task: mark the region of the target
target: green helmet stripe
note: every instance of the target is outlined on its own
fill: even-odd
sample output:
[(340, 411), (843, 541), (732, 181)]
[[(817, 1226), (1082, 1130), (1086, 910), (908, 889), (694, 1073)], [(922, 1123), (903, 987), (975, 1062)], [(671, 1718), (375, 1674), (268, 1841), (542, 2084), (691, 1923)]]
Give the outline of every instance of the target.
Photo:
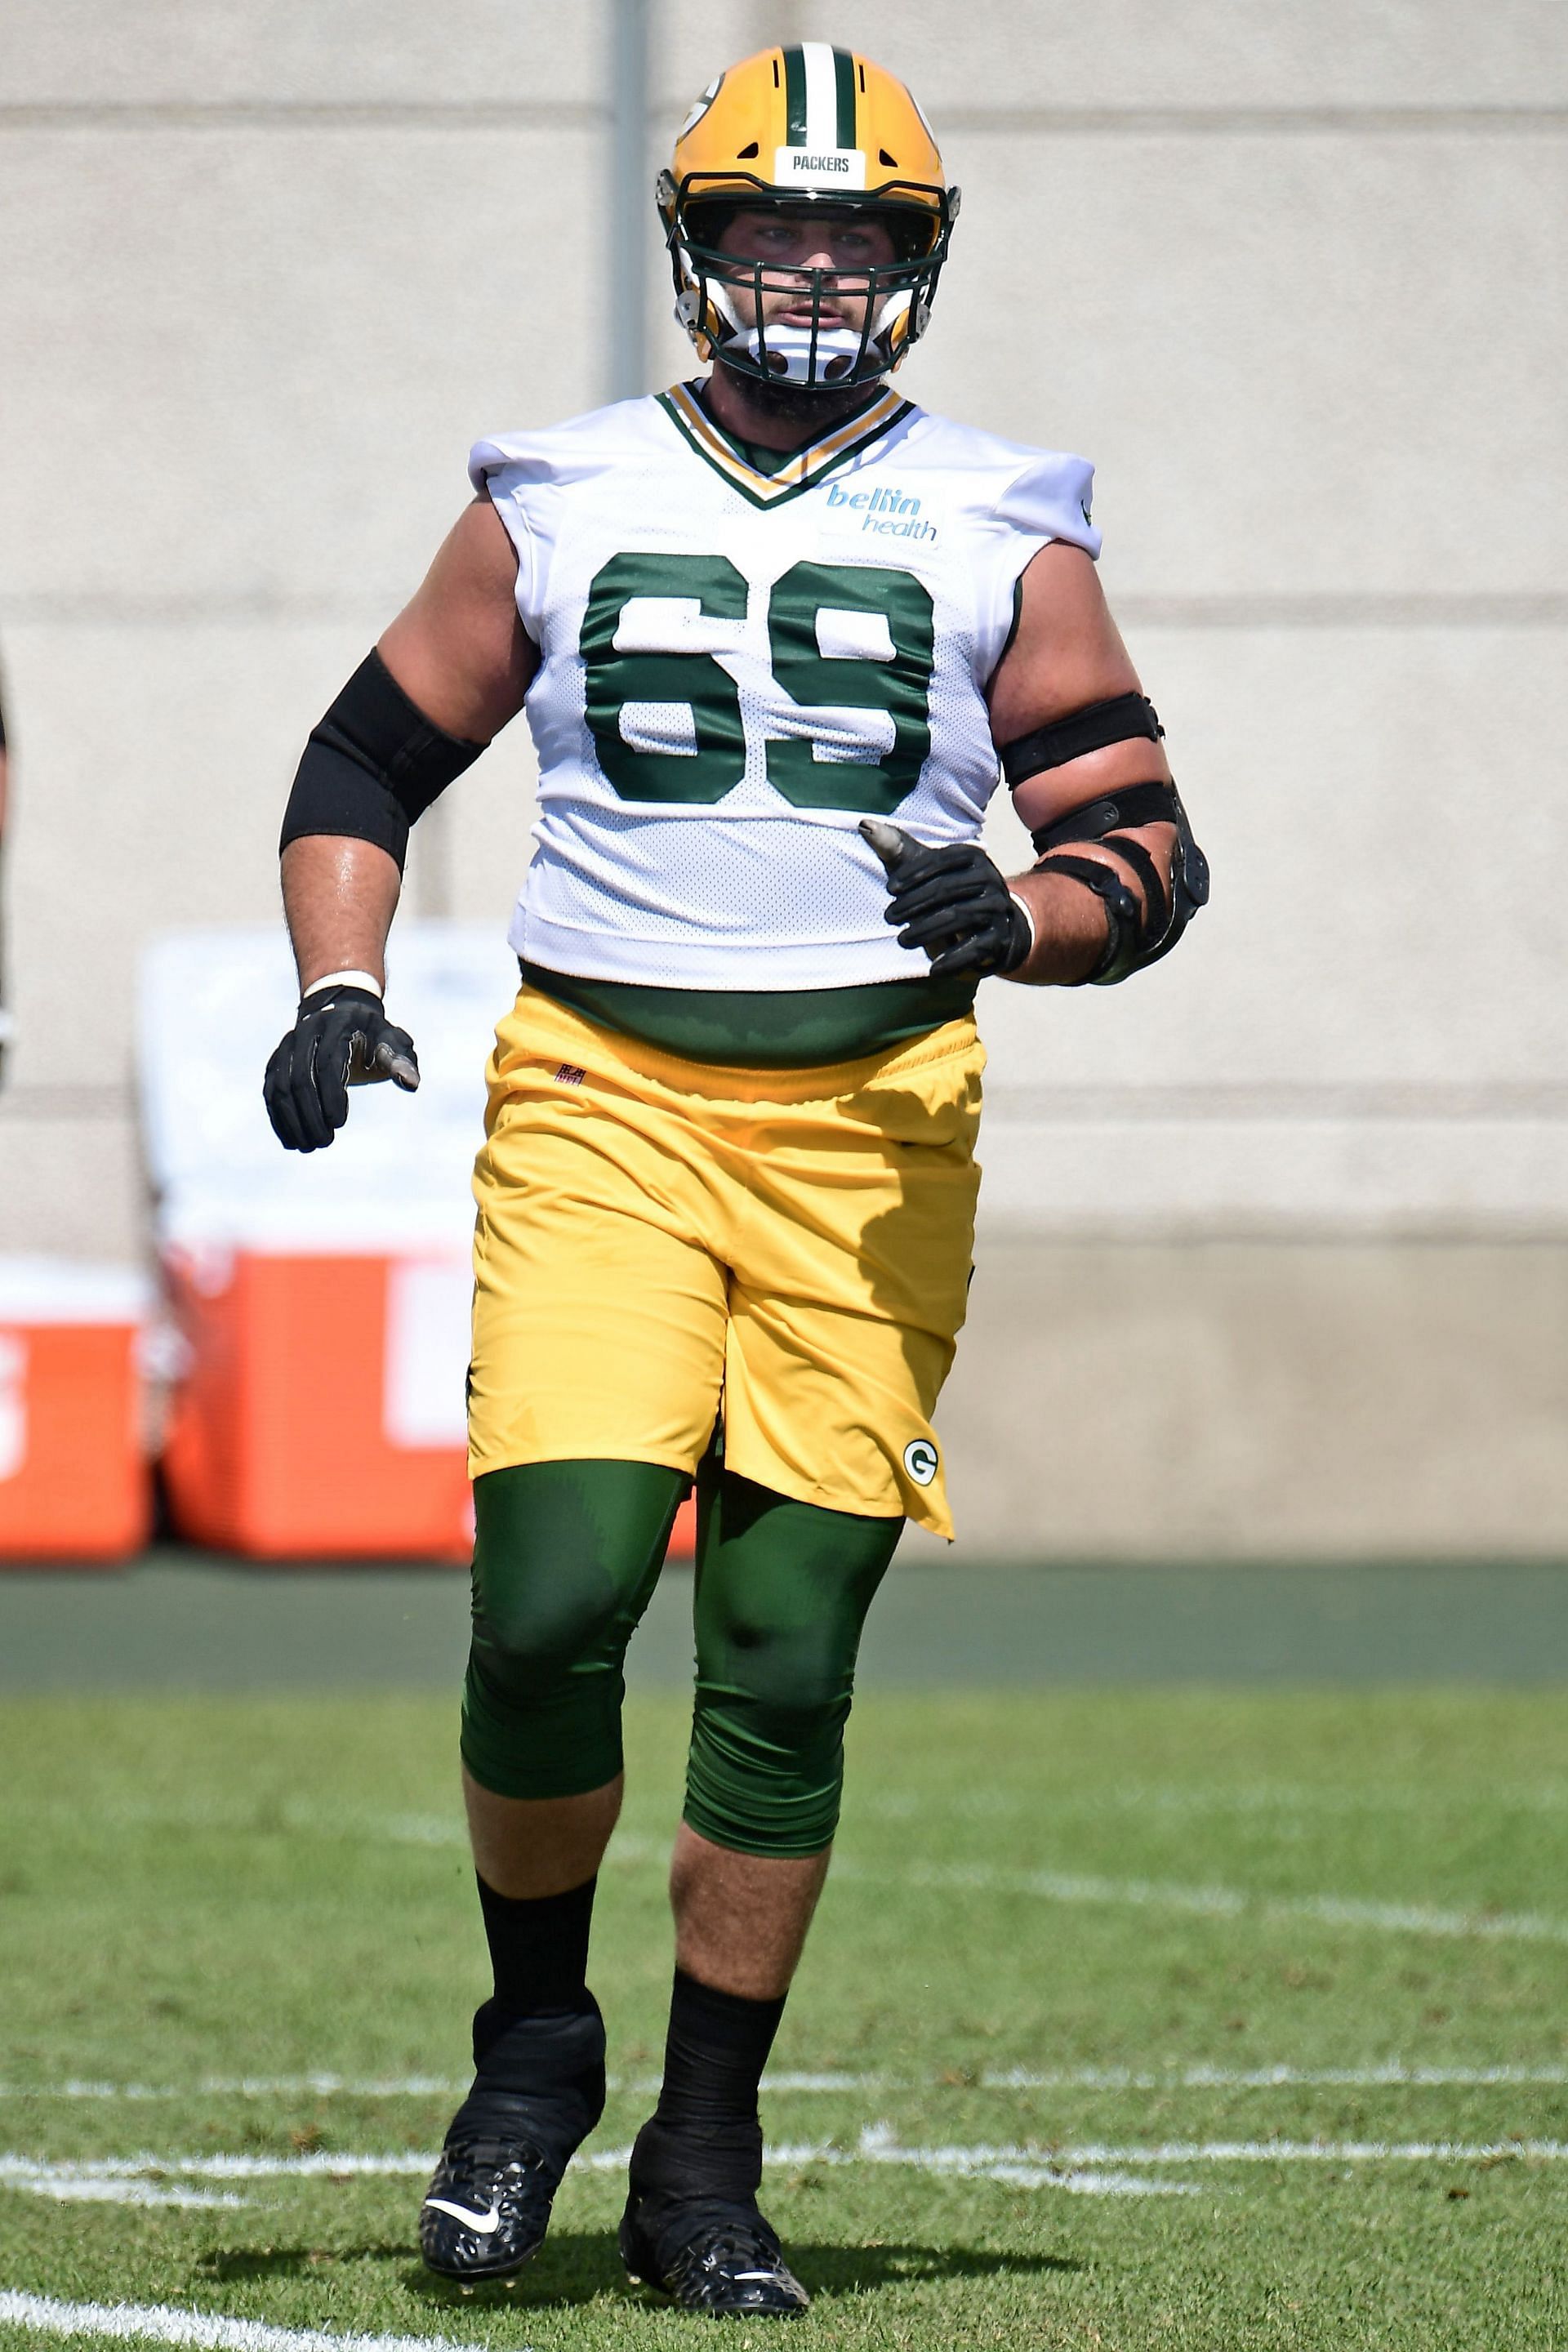
[(807, 117), (805, 66), (803, 49), (797, 45), (783, 49), (786, 109), (786, 141), (790, 146), (805, 146), (807, 138)]
[(857, 146), (856, 125), (856, 74), (854, 58), (849, 52), (835, 47), (833, 53), (836, 81), (837, 107), (837, 146), (841, 149), (853, 149)]

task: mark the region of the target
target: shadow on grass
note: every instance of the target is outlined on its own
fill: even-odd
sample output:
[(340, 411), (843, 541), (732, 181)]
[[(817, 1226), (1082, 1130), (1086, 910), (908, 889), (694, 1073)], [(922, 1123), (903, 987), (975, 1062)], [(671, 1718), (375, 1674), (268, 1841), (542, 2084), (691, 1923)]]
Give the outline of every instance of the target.
[(1078, 2273), (1089, 2267), (1083, 2261), (1061, 2255), (984, 2251), (963, 2247), (898, 2242), (842, 2246), (795, 2239), (790, 2242), (789, 2259), (810, 2288), (825, 2294), (842, 2294), (918, 2281)]
[(425, 2303), (444, 2305), (493, 2305), (510, 2308), (520, 2303), (585, 2303), (605, 2291), (625, 2288), (626, 2278), (616, 2252), (614, 2233), (555, 2231), (539, 2254), (510, 2282), (480, 2283), (468, 2292), (429, 2272), (413, 2254), (408, 2242), (353, 2243), (332, 2247), (281, 2246), (214, 2252), (196, 2265), (203, 2277), (221, 2282), (314, 2277), (357, 2263), (396, 2264), (396, 2283)]
[(232, 2252), (217, 2252), (202, 2258), (195, 2267), (202, 2277), (223, 2282), (310, 2275), (334, 2266), (355, 2263), (406, 2261), (409, 2250), (406, 2241), (334, 2247), (269, 2247)]
[[(1078, 2272), (1087, 2265), (1064, 2256), (985, 2252), (961, 2247), (902, 2242), (854, 2246), (805, 2240), (792, 2234), (786, 2250), (791, 2265), (811, 2293), (834, 2296), (924, 2281)], [(489, 2288), (489, 2297), (516, 2308), (580, 2305), (605, 2294), (632, 2294), (611, 2232), (554, 2234), (510, 2288)], [(410, 2292), (431, 2303), (450, 2304), (461, 2292), (415, 2265), (403, 2278)], [(636, 2290), (636, 2300), (645, 2307), (661, 2300)]]
[[(407, 2242), (358, 2244), (329, 2249), (295, 2246), (211, 2254), (198, 2266), (205, 2276), (222, 2281), (319, 2276), (336, 2266), (362, 2263), (396, 2263), (399, 2284), (421, 2302), (438, 2306), (517, 2308), (585, 2305), (600, 2295), (629, 2292), (612, 2232), (554, 2231), (539, 2254), (510, 2282), (481, 2284), (467, 2293), (411, 2260)], [(809, 2291), (833, 2296), (920, 2282), (1082, 2272), (1088, 2265), (1069, 2257), (891, 2242), (852, 2246), (791, 2238), (789, 2259)]]

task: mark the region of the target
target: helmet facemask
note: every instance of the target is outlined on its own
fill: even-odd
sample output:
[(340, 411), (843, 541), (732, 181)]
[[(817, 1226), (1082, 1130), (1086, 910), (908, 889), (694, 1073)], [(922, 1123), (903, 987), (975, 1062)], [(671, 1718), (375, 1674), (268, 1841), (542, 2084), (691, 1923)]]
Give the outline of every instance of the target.
[[(887, 223), (905, 249), (891, 262), (824, 270), (727, 254), (717, 247), (726, 220), (741, 210), (779, 209), (808, 217), (813, 201), (793, 194), (785, 204), (760, 180), (743, 190), (732, 173), (687, 175), (678, 187), (669, 174), (662, 174), (659, 191), (677, 294), (676, 315), (702, 352), (736, 373), (770, 384), (826, 392), (874, 382), (899, 364), (906, 350), (923, 332), (942, 267), (946, 257), (957, 193), (922, 184), (879, 191), (875, 200), (847, 205), (837, 191), (821, 207), (839, 217), (849, 211)], [(764, 297), (789, 291), (793, 308), (809, 308), (809, 321), (766, 323)], [(832, 316), (845, 300), (865, 305), (862, 323), (855, 328)], [(751, 292), (753, 323), (744, 320), (733, 298), (739, 289)], [(706, 177), (724, 184), (705, 193), (700, 184)]]

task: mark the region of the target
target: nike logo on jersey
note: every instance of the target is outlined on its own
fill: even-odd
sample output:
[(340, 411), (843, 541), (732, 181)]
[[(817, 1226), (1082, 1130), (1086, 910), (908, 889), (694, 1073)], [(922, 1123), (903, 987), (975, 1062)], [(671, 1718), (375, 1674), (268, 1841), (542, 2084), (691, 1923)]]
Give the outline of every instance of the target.
[(429, 2197), (424, 2201), (427, 2207), (447, 2214), (479, 2235), (487, 2236), (493, 2233), (500, 2226), (500, 2213), (493, 2203), (487, 2212), (480, 2213), (440, 2198)]

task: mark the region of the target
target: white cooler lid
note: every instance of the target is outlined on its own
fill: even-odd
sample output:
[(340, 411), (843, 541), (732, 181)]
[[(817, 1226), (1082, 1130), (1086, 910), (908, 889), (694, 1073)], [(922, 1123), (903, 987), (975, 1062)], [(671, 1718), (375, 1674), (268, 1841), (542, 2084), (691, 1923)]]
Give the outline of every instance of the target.
[(353, 1089), (348, 1123), (327, 1150), (307, 1156), (284, 1150), (272, 1133), (260, 1096), (266, 1059), (293, 1019), (297, 984), (282, 924), (168, 934), (149, 945), (142, 963), (138, 1032), (142, 1134), (162, 1242), (279, 1252), (465, 1252), (472, 1231), (472, 1163), (483, 1139), (484, 1072), (498, 1020), (515, 998), (518, 967), (497, 926), (435, 921), (397, 925), (389, 951), (388, 1015), (415, 1036), (423, 1083), (414, 1097), (387, 1085)]
[(149, 1277), (139, 1269), (121, 1265), (75, 1261), (38, 1255), (0, 1256), (0, 1324), (31, 1327), (46, 1325), (138, 1326), (145, 1319), (153, 1297)]

